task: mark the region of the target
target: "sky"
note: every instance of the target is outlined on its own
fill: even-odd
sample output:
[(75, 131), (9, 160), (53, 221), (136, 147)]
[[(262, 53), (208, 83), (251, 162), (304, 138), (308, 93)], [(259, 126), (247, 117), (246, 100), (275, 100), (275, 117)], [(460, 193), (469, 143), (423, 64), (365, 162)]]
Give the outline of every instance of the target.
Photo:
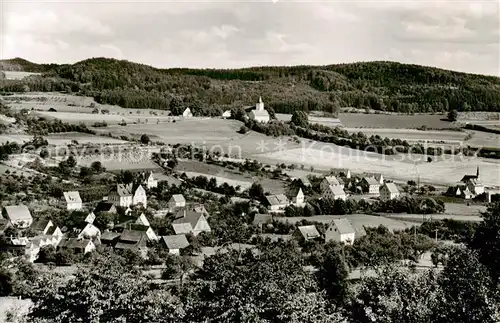
[(180, 0), (160, 1), (112, 1), (38, 0), (34, 1), (0, 0), (1, 28), (0, 58), (21, 57), (37, 63), (72, 63), (92, 57), (109, 57), (143, 63), (157, 67), (228, 68), (269, 65), (319, 65), (380, 60), (395, 61), (440, 67), (459, 71), (500, 76), (500, 5), (498, 0), (468, 1), (434, 0), (405, 1), (291, 0), (254, 0), (184, 1)]

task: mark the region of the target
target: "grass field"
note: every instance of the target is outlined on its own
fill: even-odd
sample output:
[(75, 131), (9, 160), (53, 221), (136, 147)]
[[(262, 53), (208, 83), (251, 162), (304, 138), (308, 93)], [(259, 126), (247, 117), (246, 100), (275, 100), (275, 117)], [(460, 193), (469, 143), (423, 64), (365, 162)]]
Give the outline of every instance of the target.
[(303, 220), (312, 221), (329, 224), (335, 219), (341, 218), (345, 218), (349, 220), (353, 226), (356, 231), (359, 232), (363, 230), (363, 227), (377, 227), (382, 224), (392, 231), (397, 230), (403, 230), (412, 227), (414, 223), (403, 221), (385, 218), (386, 217), (375, 216), (363, 214), (351, 214), (353, 215), (338, 216), (330, 215), (326, 215), (307, 217), (276, 217), (277, 220), (294, 224)]
[(17, 71), (0, 71), (2, 73), (5, 75), (5, 79), (10, 80), (20, 80), (26, 77), (33, 75), (40, 75), (40, 73), (36, 73)]
[(438, 158), (433, 157), (434, 161), (430, 163), (426, 162), (426, 155), (400, 155), (388, 156), (341, 147), (332, 144), (320, 143), (309, 141), (301, 148), (294, 148), (279, 152), (272, 152), (261, 154), (257, 154), (253, 157), (262, 162), (273, 164), (277, 162), (304, 164), (307, 168), (312, 166), (316, 170), (328, 170), (332, 168), (349, 168), (353, 173), (374, 172), (382, 173), (386, 178), (403, 181), (420, 179), (420, 183), (431, 183), (445, 185), (454, 184), (460, 180), (464, 174), (475, 174), (476, 167), (480, 166), (482, 181), (485, 185), (496, 186), (500, 181), (500, 172), (498, 172), (500, 161), (488, 159), (469, 157), (445, 155)]
[(425, 125), (430, 128), (443, 129), (453, 127), (453, 124), (447, 121), (441, 120), (446, 118), (446, 116), (437, 114), (433, 115), (429, 114), (417, 115), (395, 115), (373, 114), (349, 113), (340, 113), (338, 117), (344, 126), (348, 128), (406, 128), (410, 129), (419, 127)]
[[(44, 137), (48, 141), (49, 145), (63, 146), (64, 145), (70, 144), (72, 140), (76, 140), (81, 144), (87, 143), (100, 144), (119, 144), (128, 143), (125, 141), (109, 137), (99, 136), (94, 135), (90, 134), (80, 133), (59, 133), (57, 134), (50, 134)], [(8, 142), (16, 142), (22, 144), (29, 141), (33, 139), (33, 136), (29, 135), (10, 135), (4, 134), (0, 136), (0, 143)]]

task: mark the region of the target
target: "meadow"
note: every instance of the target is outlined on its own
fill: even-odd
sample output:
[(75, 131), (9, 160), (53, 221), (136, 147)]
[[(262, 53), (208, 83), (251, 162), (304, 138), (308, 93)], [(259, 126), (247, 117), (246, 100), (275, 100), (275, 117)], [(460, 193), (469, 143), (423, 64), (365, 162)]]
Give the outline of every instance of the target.
[[(127, 143), (126, 141), (108, 137), (82, 133), (58, 133), (56, 134), (50, 134), (44, 137), (48, 141), (49, 145), (64, 146), (72, 143), (73, 140), (75, 140), (80, 144), (122, 144)], [(17, 142), (18, 144), (22, 144), (29, 141), (33, 139), (33, 136), (29, 135), (19, 134), (2, 134), (0, 137), (0, 143), (11, 142)]]

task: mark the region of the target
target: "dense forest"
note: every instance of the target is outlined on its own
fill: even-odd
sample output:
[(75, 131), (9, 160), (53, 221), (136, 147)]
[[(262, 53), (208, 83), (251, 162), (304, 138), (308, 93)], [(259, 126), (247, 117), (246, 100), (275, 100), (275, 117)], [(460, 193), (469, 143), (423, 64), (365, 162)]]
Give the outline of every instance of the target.
[(217, 114), (224, 109), (253, 105), (259, 96), (263, 97), (266, 104), (279, 113), (290, 113), (297, 110), (308, 111), (314, 110), (336, 113), (342, 107), (350, 107), (407, 113), (428, 112), (441, 112), (455, 109), (459, 111), (500, 111), (500, 78), (456, 72), (429, 67), (391, 62), (369, 62), (321, 66), (261, 67), (226, 70), (202, 69), (160, 69), (127, 61), (103, 58), (93, 58), (70, 65), (37, 64), (21, 59), (16, 59), (0, 61), (0, 68), (42, 73), (42, 76), (31, 76), (21, 80), (0, 80), (0, 92), (27, 91), (67, 91), (95, 97), (98, 102), (119, 105), (126, 108), (146, 108), (169, 109), (176, 107), (190, 107), (196, 114), (203, 115)]

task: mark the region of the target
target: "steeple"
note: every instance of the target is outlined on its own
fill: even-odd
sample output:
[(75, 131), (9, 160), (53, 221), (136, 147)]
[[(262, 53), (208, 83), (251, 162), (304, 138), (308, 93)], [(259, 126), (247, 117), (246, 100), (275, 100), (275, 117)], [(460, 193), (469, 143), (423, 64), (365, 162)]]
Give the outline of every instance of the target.
[(261, 96), (259, 96), (259, 103), (263, 103)]
[(256, 110), (260, 111), (264, 110), (264, 104), (261, 97), (259, 97), (259, 101), (256, 105)]

